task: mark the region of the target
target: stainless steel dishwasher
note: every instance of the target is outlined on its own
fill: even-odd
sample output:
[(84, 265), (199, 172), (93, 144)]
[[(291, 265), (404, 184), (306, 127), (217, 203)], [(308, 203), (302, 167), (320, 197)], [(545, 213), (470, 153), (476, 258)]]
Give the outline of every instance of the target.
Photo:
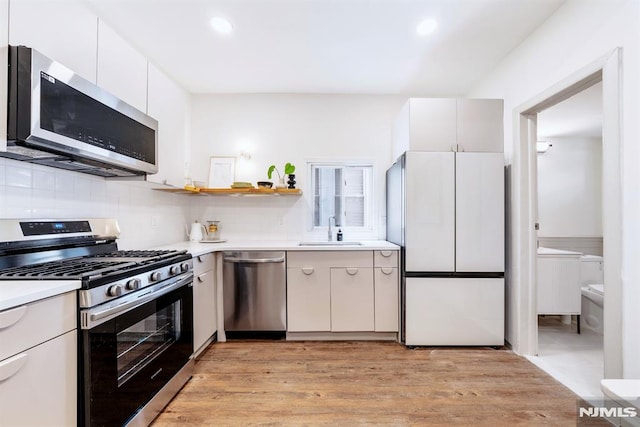
[(285, 251), (253, 251), (251, 252), (224, 252), (223, 283), (224, 313), (224, 324), (225, 332), (239, 332), (286, 332), (286, 282)]

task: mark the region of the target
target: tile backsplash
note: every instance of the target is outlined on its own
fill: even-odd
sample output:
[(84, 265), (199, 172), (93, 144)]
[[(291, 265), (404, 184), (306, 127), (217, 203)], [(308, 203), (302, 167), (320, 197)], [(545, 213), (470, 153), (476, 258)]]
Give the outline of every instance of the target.
[(118, 219), (121, 231), (118, 247), (125, 249), (150, 247), (185, 240), (184, 224), (189, 223), (190, 207), (186, 198), (152, 190), (149, 183), (138, 181), (114, 181), (83, 174), (0, 158), (0, 218), (51, 218), (55, 219), (97, 217), (108, 217)]

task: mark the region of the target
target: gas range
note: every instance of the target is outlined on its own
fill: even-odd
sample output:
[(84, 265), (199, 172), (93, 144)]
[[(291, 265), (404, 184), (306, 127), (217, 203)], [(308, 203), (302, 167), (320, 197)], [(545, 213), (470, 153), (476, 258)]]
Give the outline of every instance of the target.
[(193, 351), (193, 276), (191, 255), (185, 251), (147, 250), (118, 250), (116, 240), (120, 233), (117, 222), (109, 219), (83, 220), (0, 220), (0, 288), (3, 281), (22, 281), (26, 287), (36, 281), (76, 280), (78, 284), (78, 342), (79, 354), (78, 425), (147, 425), (189, 379), (193, 370), (193, 362), (190, 358)]
[(190, 271), (192, 266), (191, 257), (186, 251), (160, 250), (117, 250), (116, 240), (119, 235), (119, 229), (116, 220), (100, 219), (96, 220), (0, 220), (0, 280), (76, 280), (80, 281), (79, 308), (92, 307), (126, 295), (164, 280)]

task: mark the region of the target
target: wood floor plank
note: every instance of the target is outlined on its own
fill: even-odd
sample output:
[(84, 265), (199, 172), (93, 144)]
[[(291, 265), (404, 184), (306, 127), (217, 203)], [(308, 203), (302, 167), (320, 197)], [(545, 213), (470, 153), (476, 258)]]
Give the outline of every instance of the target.
[[(153, 427), (193, 426), (286, 425), (304, 426), (327, 425), (339, 426), (368, 425), (419, 426), (425, 425), (549, 426), (576, 426), (577, 397), (569, 390), (525, 359), (509, 351), (486, 348), (430, 348), (408, 349), (400, 344), (388, 342), (297, 342), (275, 341), (231, 341), (211, 345), (199, 358), (194, 376), (153, 423)], [(589, 425), (609, 425), (604, 422)]]

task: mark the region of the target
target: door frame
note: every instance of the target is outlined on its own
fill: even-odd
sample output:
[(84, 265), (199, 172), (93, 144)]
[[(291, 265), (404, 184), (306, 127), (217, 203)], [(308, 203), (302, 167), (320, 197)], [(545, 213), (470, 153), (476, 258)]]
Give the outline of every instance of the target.
[(511, 261), (512, 295), (509, 305), (515, 312), (515, 341), (511, 343), (517, 354), (536, 355), (538, 351), (536, 266), (537, 262), (537, 233), (535, 229), (537, 214), (536, 122), (538, 113), (601, 81), (603, 85), (603, 160), (602, 179), (603, 195), (602, 199), (604, 276), (607, 289), (607, 297), (604, 309), (604, 378), (621, 378), (623, 371), (622, 348), (622, 172), (622, 48), (617, 48), (574, 73), (513, 110), (513, 163), (511, 191), (512, 208), (512, 246), (510, 255)]

